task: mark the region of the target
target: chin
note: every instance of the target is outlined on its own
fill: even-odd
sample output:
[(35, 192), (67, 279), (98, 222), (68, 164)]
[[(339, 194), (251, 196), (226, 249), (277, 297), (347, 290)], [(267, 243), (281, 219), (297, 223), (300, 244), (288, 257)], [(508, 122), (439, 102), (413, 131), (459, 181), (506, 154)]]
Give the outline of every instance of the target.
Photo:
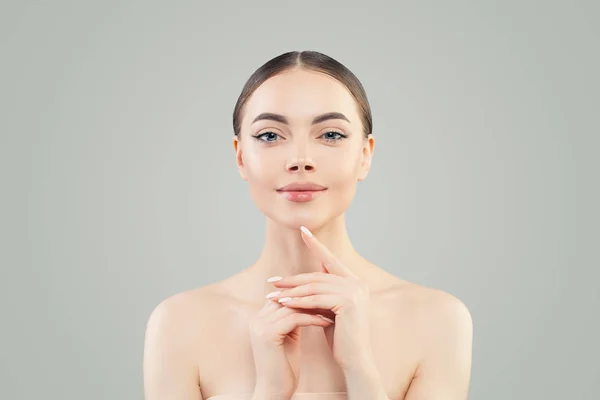
[(299, 210), (295, 211), (279, 210), (274, 210), (272, 209), (267, 212), (263, 211), (264, 215), (276, 223), (292, 229), (298, 229), (302, 226), (304, 226), (311, 230), (315, 229), (326, 224), (332, 217), (322, 212), (315, 212), (315, 210)]
[(279, 194), (274, 201), (265, 196), (254, 196), (255, 204), (262, 214), (272, 221), (276, 223), (292, 229), (300, 229), (301, 226), (306, 226), (310, 231), (315, 231), (324, 226), (344, 213), (351, 203), (352, 196), (335, 196), (335, 202), (323, 197), (307, 202), (291, 202), (281, 199)]
[(328, 219), (329, 218), (323, 217), (314, 216), (295, 215), (281, 215), (277, 216), (272, 216), (271, 219), (275, 222), (279, 224), (283, 225), (291, 229), (298, 229), (302, 226), (306, 227), (310, 230), (314, 230), (314, 229), (327, 223)]
[(265, 216), (277, 224), (279, 224), (293, 230), (295, 229), (299, 230), (302, 225), (312, 231), (317, 231), (324, 226), (331, 222), (344, 213), (344, 210), (323, 209), (322, 207), (314, 207), (316, 208), (297, 209), (299, 210), (275, 209), (272, 208), (267, 211), (262, 210)]

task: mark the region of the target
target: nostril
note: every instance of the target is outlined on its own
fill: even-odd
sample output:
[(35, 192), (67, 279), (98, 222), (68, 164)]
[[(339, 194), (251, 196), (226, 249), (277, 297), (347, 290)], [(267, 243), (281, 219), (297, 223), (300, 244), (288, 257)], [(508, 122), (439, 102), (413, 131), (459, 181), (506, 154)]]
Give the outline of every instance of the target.
[(310, 162), (301, 161), (294, 161), (294, 162), (286, 164), (287, 171), (296, 172), (300, 170), (307, 171), (312, 171), (315, 169), (314, 165)]

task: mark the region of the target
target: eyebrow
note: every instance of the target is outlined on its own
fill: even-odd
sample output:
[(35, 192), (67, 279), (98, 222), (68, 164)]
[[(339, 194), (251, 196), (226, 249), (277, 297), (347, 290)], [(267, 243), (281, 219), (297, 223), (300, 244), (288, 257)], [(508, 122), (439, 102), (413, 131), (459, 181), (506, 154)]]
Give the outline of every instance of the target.
[[(269, 120), (277, 122), (284, 124), (289, 125), (289, 121), (285, 116), (277, 114), (271, 113), (261, 113), (251, 122), (254, 123), (261, 120)], [(344, 120), (350, 123), (349, 119), (343, 114), (338, 112), (329, 112), (318, 116), (313, 119), (312, 124), (314, 125), (328, 120), (335, 119), (339, 119)]]

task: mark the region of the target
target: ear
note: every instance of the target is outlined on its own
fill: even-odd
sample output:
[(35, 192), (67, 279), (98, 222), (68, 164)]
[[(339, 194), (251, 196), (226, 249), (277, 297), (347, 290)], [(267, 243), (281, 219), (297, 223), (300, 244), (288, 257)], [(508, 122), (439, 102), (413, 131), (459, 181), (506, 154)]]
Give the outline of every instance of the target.
[(361, 181), (365, 179), (370, 169), (374, 150), (375, 140), (372, 134), (369, 134), (364, 143), (362, 150), (361, 164), (359, 170), (358, 177), (358, 181)]
[(234, 135), (233, 139), (233, 143), (235, 154), (236, 163), (239, 173), (243, 180), (247, 180), (247, 177), (243, 161), (242, 147), (241, 145), (240, 138), (236, 135)]

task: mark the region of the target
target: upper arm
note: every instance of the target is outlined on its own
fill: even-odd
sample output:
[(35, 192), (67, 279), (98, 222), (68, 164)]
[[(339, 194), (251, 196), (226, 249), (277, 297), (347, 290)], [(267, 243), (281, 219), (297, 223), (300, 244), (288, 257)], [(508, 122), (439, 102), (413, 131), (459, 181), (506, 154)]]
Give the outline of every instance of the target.
[(423, 399), (434, 400), (467, 400), (471, 369), (473, 328), (471, 315), (467, 308), (461, 301), (450, 295), (444, 295), (442, 300), (436, 307), (431, 319), (433, 322), (428, 327), (429, 332), (424, 356), (417, 370), (404, 400), (419, 400)]
[(192, 400), (203, 400), (198, 383), (197, 365), (192, 356), (190, 334), (192, 330), (176, 304), (171, 304), (172, 299), (165, 299), (153, 310), (147, 322), (145, 335), (143, 369), (143, 373), (145, 400), (164, 400), (169, 399)]

